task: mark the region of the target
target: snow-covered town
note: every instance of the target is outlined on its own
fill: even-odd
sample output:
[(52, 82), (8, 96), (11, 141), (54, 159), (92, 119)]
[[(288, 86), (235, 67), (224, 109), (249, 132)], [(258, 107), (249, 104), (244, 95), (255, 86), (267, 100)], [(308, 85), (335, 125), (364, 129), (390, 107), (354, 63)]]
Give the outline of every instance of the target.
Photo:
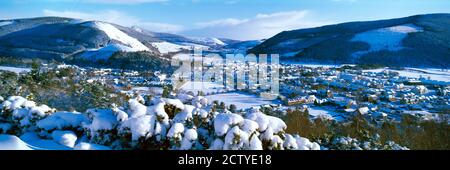
[(402, 114), (411, 114), (419, 117), (424, 120), (446, 118), (449, 109), (450, 73), (446, 70), (437, 71), (405, 69), (403, 70), (381, 69), (373, 70), (365, 70), (359, 69), (355, 66), (344, 65), (340, 67), (310, 67), (299, 65), (289, 65), (284, 67), (284, 77), (280, 88), (285, 96), (285, 104), (290, 105), (301, 105), (326, 110), (313, 115), (323, 115), (331, 119), (342, 120), (352, 114), (357, 113), (370, 117), (375, 120), (379, 121), (388, 120), (399, 120)]

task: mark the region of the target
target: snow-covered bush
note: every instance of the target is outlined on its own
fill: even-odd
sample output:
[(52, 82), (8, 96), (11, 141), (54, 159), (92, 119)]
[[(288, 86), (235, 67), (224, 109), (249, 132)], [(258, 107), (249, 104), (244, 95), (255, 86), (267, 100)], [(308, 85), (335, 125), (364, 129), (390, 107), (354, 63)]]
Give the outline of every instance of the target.
[(36, 123), (40, 120), (44, 118), (54, 112), (55, 110), (45, 105), (41, 105), (37, 106), (35, 102), (31, 101), (19, 96), (11, 96), (5, 101), (1, 104), (0, 121), (0, 132), (5, 133), (9, 131), (12, 133), (21, 134), (28, 131), (33, 131), (37, 129)]
[(112, 110), (113, 109), (90, 109), (88, 110), (87, 111), (87, 115), (90, 121), (90, 123), (83, 125), (86, 129), (87, 134), (90, 138), (92, 142), (104, 145), (112, 145), (114, 141), (118, 138), (117, 133), (117, 128), (119, 124), (117, 120), (117, 118)]
[[(262, 113), (259, 108), (253, 108), (247, 111), (232, 113), (225, 109), (217, 113), (204, 97), (187, 97), (183, 100), (153, 97), (149, 102), (139, 95), (129, 100), (122, 106), (113, 105), (109, 108), (88, 109), (85, 113), (57, 111), (44, 105), (38, 106), (33, 102), (21, 97), (11, 97), (2, 103), (0, 115), (0, 125), (1, 133), (11, 133), (19, 136), (23, 133), (30, 132), (38, 136), (35, 137), (53, 141), (68, 148), (79, 149), (158, 149), (183, 150), (202, 150), (206, 149), (217, 150), (252, 150), (275, 149), (280, 150), (313, 149), (320, 149), (319, 145), (299, 136), (285, 133), (286, 124), (279, 118)], [(12, 128), (20, 131), (7, 131)]]
[(74, 148), (76, 150), (111, 150), (111, 148), (105, 146), (89, 143), (81, 142), (77, 144)]
[(77, 137), (75, 133), (71, 131), (61, 131), (57, 130), (52, 132), (52, 137), (54, 141), (62, 145), (67, 146), (73, 148), (77, 139)]
[(88, 117), (84, 114), (76, 112), (56, 112), (38, 121), (36, 124), (39, 133), (42, 136), (51, 134), (53, 130), (69, 130), (73, 131), (77, 133), (81, 133), (85, 130), (80, 125), (84, 124), (89, 122)]
[(192, 149), (192, 148), (196, 141), (198, 137), (197, 131), (194, 129), (186, 129), (184, 133), (183, 140), (181, 141), (181, 145), (179, 149), (182, 150), (188, 150)]
[(349, 137), (339, 136), (341, 137), (335, 137), (329, 144), (325, 144), (328, 149), (339, 150), (410, 150), (406, 147), (404, 147), (399, 145), (392, 141), (388, 141), (385, 143), (380, 142), (379, 135), (375, 135), (373, 136), (367, 140), (361, 141), (357, 139)]

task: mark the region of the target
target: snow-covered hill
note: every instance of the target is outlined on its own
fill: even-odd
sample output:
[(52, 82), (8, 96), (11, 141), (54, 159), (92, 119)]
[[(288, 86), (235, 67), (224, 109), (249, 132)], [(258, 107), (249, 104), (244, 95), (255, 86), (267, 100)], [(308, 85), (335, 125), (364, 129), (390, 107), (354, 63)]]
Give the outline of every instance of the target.
[(217, 38), (208, 37), (206, 38), (190, 38), (197, 41), (203, 44), (211, 46), (223, 46), (228, 45), (222, 41), (221, 40)]
[(370, 47), (369, 50), (363, 51), (359, 51), (352, 54), (356, 57), (371, 52), (381, 51), (384, 50), (393, 51), (397, 51), (401, 50), (405, 48), (402, 44), (402, 42), (410, 33), (414, 33), (423, 31), (423, 28), (416, 26), (413, 24), (408, 24), (404, 25), (400, 25), (372, 30), (356, 34), (350, 41), (356, 42), (356, 41), (368, 43)]
[(15, 23), (11, 21), (2, 21), (1, 23), (0, 21), (0, 26), (4, 26), (9, 25)]
[(99, 30), (104, 32), (108, 36), (111, 41), (105, 47), (101, 47), (93, 49), (89, 49), (81, 55), (85, 59), (89, 59), (96, 60), (101, 59), (106, 60), (116, 52), (120, 51), (125, 52), (149, 51), (151, 50), (135, 38), (131, 37), (114, 26), (108, 23), (96, 21), (88, 22), (83, 23), (83, 26), (91, 27)]
[(138, 51), (149, 51), (149, 49), (135, 38), (131, 37), (110, 24), (102, 22), (87, 22), (82, 25), (92, 27), (100, 30), (104, 32), (111, 40), (115, 40), (125, 45), (130, 48), (116, 48), (119, 50), (131, 52)]
[(177, 52), (183, 50), (190, 50), (189, 46), (184, 46), (171, 43), (167, 42), (156, 42), (151, 44), (157, 48), (160, 53), (166, 54), (172, 52)]
[(450, 50), (449, 52), (450, 44), (450, 14), (427, 14), (401, 18), (373, 21), (352, 22), (306, 29), (302, 29), (282, 32), (267, 40), (255, 47), (249, 50), (250, 53), (263, 54), (280, 54), (281, 58), (285, 62), (319, 63), (326, 64), (374, 64), (390, 66), (448, 68), (450, 67)]
[[(126, 27), (111, 23), (99, 21), (85, 21), (77, 19), (53, 17), (46, 17), (44, 18), (18, 19), (16, 20), (0, 20), (0, 55), (31, 58), (52, 59), (81, 58), (87, 60), (97, 60), (102, 59), (106, 60), (116, 52), (120, 51), (125, 52), (130, 52), (145, 51), (157, 56), (158, 55), (177, 52), (191, 49), (194, 47), (204, 50), (219, 49), (228, 44), (217, 38), (190, 38), (174, 34), (153, 32), (137, 27)], [(228, 42), (240, 42), (233, 40), (225, 40)]]

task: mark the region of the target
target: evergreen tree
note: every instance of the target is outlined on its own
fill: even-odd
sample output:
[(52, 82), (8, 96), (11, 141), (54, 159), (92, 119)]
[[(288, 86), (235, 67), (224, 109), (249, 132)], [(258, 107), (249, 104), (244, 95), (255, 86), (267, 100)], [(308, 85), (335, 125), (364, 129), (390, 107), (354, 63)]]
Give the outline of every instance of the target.
[(231, 104), (229, 108), (230, 110), (231, 111), (229, 112), (236, 113), (237, 109), (236, 105), (232, 104)]
[(169, 89), (167, 86), (164, 86), (163, 89), (162, 97), (164, 98), (168, 98), (170, 94)]
[(220, 104), (218, 108), (222, 110), (225, 110), (226, 108), (226, 106), (224, 102), (220, 102)]
[(32, 70), (31, 71), (31, 75), (34, 80), (39, 80), (39, 74), (41, 66), (41, 63), (37, 60), (33, 60), (31, 66)]

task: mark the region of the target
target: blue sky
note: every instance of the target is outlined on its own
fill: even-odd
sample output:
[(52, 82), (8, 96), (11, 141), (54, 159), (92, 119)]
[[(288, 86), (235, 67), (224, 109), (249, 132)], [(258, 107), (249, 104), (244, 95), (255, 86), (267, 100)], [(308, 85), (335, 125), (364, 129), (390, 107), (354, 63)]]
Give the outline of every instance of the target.
[(126, 26), (136, 26), (153, 31), (176, 33), (189, 36), (202, 37), (219, 37), (246, 40), (268, 38), (281, 31), (318, 26), (343, 22), (382, 19), (401, 17), (418, 14), (435, 13), (450, 13), (450, 0), (445, 0), (1, 0), (0, 5), (0, 19), (23, 18), (45, 16), (60, 16), (85, 19), (86, 20), (100, 20), (115, 23)]

